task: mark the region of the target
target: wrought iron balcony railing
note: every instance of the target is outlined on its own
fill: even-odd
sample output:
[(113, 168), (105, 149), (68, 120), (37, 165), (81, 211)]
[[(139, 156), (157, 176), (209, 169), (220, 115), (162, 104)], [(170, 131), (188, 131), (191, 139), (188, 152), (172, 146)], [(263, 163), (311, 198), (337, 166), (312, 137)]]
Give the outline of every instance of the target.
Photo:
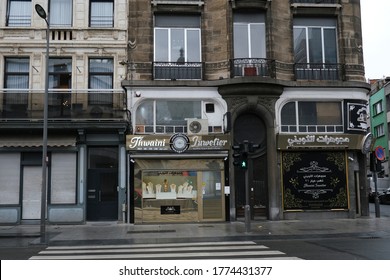
[(276, 76), (275, 60), (262, 58), (240, 58), (236, 59), (232, 59), (230, 63), (231, 77), (247, 76), (253, 76), (268, 77), (275, 78)]
[(339, 4), (339, 1), (341, 0), (290, 0), (291, 4), (297, 3), (300, 4)]
[(331, 80), (338, 81), (344, 80), (344, 68), (342, 64), (317, 63), (295, 63), (294, 66), (294, 71), (296, 80)]
[(200, 62), (153, 62), (153, 76), (154, 80), (203, 80), (203, 75), (204, 63)]
[[(78, 119), (86, 120), (107, 119), (111, 120), (127, 118), (126, 109), (126, 94), (121, 90), (73, 90), (50, 90), (48, 98), (48, 115), (49, 119), (69, 119), (73, 120)], [(0, 121), (17, 120), (29, 120), (42, 119), (44, 108), (44, 90), (39, 90), (4, 89), (0, 91)]]

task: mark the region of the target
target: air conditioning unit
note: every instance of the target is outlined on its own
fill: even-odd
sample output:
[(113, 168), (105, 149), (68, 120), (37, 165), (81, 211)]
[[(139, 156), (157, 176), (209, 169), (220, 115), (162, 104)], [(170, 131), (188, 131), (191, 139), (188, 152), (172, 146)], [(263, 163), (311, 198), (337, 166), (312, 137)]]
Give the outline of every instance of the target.
[(190, 135), (203, 135), (208, 134), (208, 120), (206, 119), (187, 119), (187, 134)]

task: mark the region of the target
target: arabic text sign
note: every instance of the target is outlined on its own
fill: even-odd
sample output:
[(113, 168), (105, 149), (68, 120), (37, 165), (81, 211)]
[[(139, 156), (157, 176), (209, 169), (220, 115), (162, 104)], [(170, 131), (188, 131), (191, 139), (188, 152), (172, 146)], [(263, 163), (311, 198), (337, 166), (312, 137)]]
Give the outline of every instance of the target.
[(287, 149), (296, 148), (303, 147), (301, 148), (312, 147), (320, 147), (357, 149), (361, 149), (361, 142), (364, 135), (356, 134), (328, 134), (324, 135), (312, 134), (301, 134), (297, 135), (289, 134), (278, 134), (278, 149)]
[(285, 210), (309, 210), (342, 209), (348, 209), (348, 192), (346, 176), (347, 172), (346, 167), (345, 152), (286, 152), (282, 154), (283, 182), (283, 202)]

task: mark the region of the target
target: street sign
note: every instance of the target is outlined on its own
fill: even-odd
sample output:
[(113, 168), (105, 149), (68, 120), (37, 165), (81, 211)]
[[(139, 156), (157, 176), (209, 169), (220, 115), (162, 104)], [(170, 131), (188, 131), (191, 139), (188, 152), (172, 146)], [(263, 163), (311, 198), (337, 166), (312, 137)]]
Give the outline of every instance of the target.
[(384, 161), (385, 159), (385, 151), (383, 147), (381, 146), (379, 146), (375, 148), (375, 154), (376, 158), (380, 161)]

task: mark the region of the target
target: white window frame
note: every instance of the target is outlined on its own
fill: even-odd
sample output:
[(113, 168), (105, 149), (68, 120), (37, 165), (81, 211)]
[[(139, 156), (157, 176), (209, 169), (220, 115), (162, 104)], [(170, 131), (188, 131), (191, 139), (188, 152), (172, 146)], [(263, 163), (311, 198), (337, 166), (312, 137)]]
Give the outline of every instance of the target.
[[(154, 40), (154, 61), (157, 62), (175, 62), (177, 61), (172, 61), (172, 45), (171, 34), (173, 30), (183, 30), (184, 32), (184, 54), (185, 62), (201, 62), (202, 53), (201, 50), (201, 29), (199, 28), (183, 28), (171, 27), (173, 28), (167, 27), (155, 27), (154, 30), (154, 38), (156, 38), (156, 33), (160, 30), (167, 30), (168, 32), (168, 61), (156, 61), (156, 56), (158, 47), (157, 45), (158, 41)], [(198, 33), (199, 43), (198, 47), (199, 53), (199, 57), (198, 61), (189, 61), (187, 60), (188, 54), (188, 32), (190, 31), (197, 31)]]
[[(316, 100), (290, 100), (281, 107), (280, 112), (280, 132), (283, 133), (305, 134), (310, 133), (344, 133), (344, 102), (336, 100), (337, 101), (329, 100), (324, 101)], [(340, 111), (341, 117), (341, 124), (333, 125), (301, 125), (299, 117), (299, 102), (305, 102), (328, 103), (340, 103), (341, 113)], [(290, 103), (295, 103), (295, 125), (282, 125), (282, 115), (283, 107)], [(308, 129), (305, 131), (300, 131), (300, 127), (304, 126), (309, 127), (314, 127), (316, 131), (308, 131)], [(325, 132), (319, 129), (320, 127), (325, 127)], [(282, 128), (287, 127), (287, 132)], [(292, 131), (291, 127), (296, 128)]]
[(380, 101), (376, 102), (373, 106), (374, 111), (374, 115), (377, 115), (383, 112), (383, 103), (381, 99)]
[[(298, 24), (294, 23), (293, 30), (298, 29), (304, 29), (305, 31), (306, 56), (306, 62), (295, 62), (298, 63), (319, 63), (317, 62), (310, 61), (309, 30), (313, 28), (317, 28), (321, 29), (321, 42), (322, 62), (320, 63), (326, 63), (326, 59), (325, 54), (326, 54), (325, 49), (324, 31), (328, 29), (329, 30), (334, 30), (335, 32), (335, 37), (336, 49), (335, 58), (336, 62), (333, 62), (337, 64), (339, 60), (338, 45), (338, 40), (337, 25), (332, 25), (328, 23), (325, 23), (328, 20), (324, 19), (325, 22), (321, 23), (321, 19), (318, 19), (318, 23), (315, 24), (310, 22), (311, 20), (309, 19), (307, 24), (304, 24), (305, 22)], [(295, 55), (295, 41), (294, 43), (294, 57)], [(305, 21), (305, 19), (302, 20)]]
[(385, 135), (385, 128), (383, 123), (381, 124), (380, 124), (374, 127), (375, 136), (377, 137), (381, 137)]

